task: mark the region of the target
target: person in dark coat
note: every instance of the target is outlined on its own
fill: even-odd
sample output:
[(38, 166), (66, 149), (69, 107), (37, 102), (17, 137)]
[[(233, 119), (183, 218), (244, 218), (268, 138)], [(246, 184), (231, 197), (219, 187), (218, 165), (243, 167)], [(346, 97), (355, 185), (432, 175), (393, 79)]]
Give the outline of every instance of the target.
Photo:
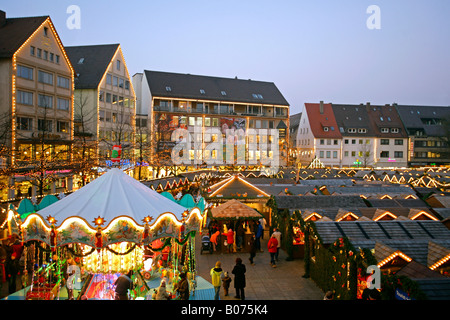
[(252, 265), (254, 265), (255, 264), (253, 259), (256, 255), (257, 249), (256, 244), (255, 235), (252, 235), (252, 236), (249, 241), (249, 243), (250, 251), (249, 249), (250, 255), (249, 260), (251, 264)]
[(234, 286), (236, 290), (236, 294), (235, 298), (243, 300), (245, 300), (245, 291), (244, 289), (246, 285), (245, 275), (246, 269), (245, 265), (242, 263), (242, 259), (240, 258), (236, 258), (236, 264), (232, 271), (232, 275), (233, 273), (235, 277), (234, 280)]
[(118, 277), (114, 284), (116, 286), (115, 291), (115, 300), (128, 300), (128, 290), (132, 290), (133, 288), (133, 283), (131, 279), (133, 273), (132, 269), (131, 271), (130, 269), (126, 275), (122, 275)]
[(180, 279), (181, 279), (177, 284), (175, 290), (175, 291), (179, 293), (180, 299), (181, 300), (189, 300), (190, 291), (189, 290), (189, 285), (188, 281), (186, 277), (186, 272), (185, 274), (184, 272), (180, 274)]

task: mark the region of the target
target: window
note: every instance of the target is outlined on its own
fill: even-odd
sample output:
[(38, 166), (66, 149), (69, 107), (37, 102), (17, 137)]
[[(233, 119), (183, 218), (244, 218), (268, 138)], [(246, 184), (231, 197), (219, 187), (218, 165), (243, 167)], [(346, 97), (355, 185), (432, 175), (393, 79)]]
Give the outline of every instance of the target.
[(53, 108), (53, 97), (51, 96), (40, 94), (38, 96), (38, 106), (40, 107), (49, 108)]
[(221, 91), (221, 95), (224, 96), (226, 96), (227, 95), (225, 91)]
[(261, 94), (253, 93), (252, 96), (254, 99), (263, 99), (263, 96)]
[(356, 129), (354, 128), (349, 128), (348, 131), (348, 133), (356, 133)]
[(380, 156), (380, 158), (389, 158), (389, 151), (381, 151)]
[(55, 61), (58, 65), (60, 61), (60, 56), (59, 55), (55, 55)]
[(326, 133), (327, 131), (328, 133), (329, 129), (328, 127), (324, 127), (323, 129)]
[(389, 145), (389, 139), (381, 139), (380, 142), (381, 145)]
[(209, 126), (207, 127), (211, 126), (211, 118), (207, 117), (205, 117), (205, 126)]
[(394, 153), (394, 157), (397, 158), (403, 158), (403, 151), (395, 151)]
[(58, 76), (57, 79), (57, 86), (63, 88), (69, 89), (70, 87), (70, 79), (64, 77)]
[(363, 140), (361, 139), (359, 139), (359, 144), (362, 145), (363, 144)]
[(60, 110), (69, 110), (70, 106), (70, 100), (68, 99), (61, 98), (57, 98), (57, 109)]
[(324, 151), (320, 151), (320, 158), (324, 158)]
[(348, 157), (349, 153), (348, 151), (345, 151), (344, 154), (345, 157)]
[(49, 57), (49, 61), (54, 62), (54, 53), (50, 53)]
[(106, 101), (107, 103), (111, 103), (112, 99), (111, 101), (111, 93), (106, 93)]
[(112, 103), (115, 104), (116, 104), (118, 99), (117, 95), (112, 95)]
[(356, 139), (352, 139), (352, 144), (356, 144)]
[(112, 83), (112, 76), (109, 74), (107, 74), (106, 83), (107, 84), (111, 85)]
[(172, 90), (173, 89), (169, 86), (165, 86), (167, 87), (165, 88), (167, 92), (171, 92)]
[(403, 139), (395, 139), (395, 145), (403, 145)]
[(99, 91), (99, 101), (104, 101), (105, 97), (104, 91)]
[(392, 128), (391, 131), (393, 133), (399, 133), (399, 128)]
[(69, 131), (69, 123), (65, 121), (57, 121), (57, 132), (64, 133), (68, 133)]
[(33, 125), (32, 127), (33, 122), (33, 118), (17, 117), (17, 129), (20, 130), (32, 131), (33, 129)]
[(105, 111), (103, 110), (99, 110), (99, 121), (105, 121)]
[(128, 90), (129, 90), (130, 86), (130, 83), (127, 79), (125, 82), (125, 89)]
[(32, 80), (33, 80), (33, 68), (25, 67), (27, 66), (18, 65), (17, 68), (17, 76), (25, 79)]
[(337, 157), (337, 151), (333, 151), (333, 158), (336, 159)]
[(218, 118), (213, 118), (212, 121), (212, 126), (215, 127), (219, 126), (219, 123)]
[(349, 142), (348, 138), (347, 140), (346, 138), (344, 141), (345, 144), (348, 144)]
[(37, 57), (40, 58), (42, 57), (42, 49), (38, 48), (37, 51)]
[(52, 120), (38, 119), (38, 131), (53, 132), (53, 122)]
[(205, 94), (205, 90), (204, 89), (200, 89), (200, 94), (204, 95)]
[(331, 151), (326, 151), (326, 158), (331, 158)]
[(44, 60), (48, 60), (48, 51), (44, 50), (43, 53), (43, 58)]
[(119, 78), (119, 86), (120, 88), (124, 88), (124, 79), (123, 78)]
[(320, 145), (324, 145), (325, 144), (325, 140), (324, 139), (320, 139)]
[(381, 128), (381, 133), (389, 133), (389, 128)]
[(117, 60), (116, 65), (117, 70), (120, 70), (121, 65), (121, 61), (119, 60)]
[(118, 77), (117, 76), (113, 76), (113, 86), (118, 86)]
[(354, 157), (356, 156), (356, 152), (354, 151), (352, 151), (351, 156)]
[(53, 85), (53, 74), (49, 73), (39, 70), (38, 73), (38, 81), (45, 84)]
[(366, 133), (367, 131), (368, 130), (364, 128), (360, 128), (359, 130), (358, 128), (358, 133)]
[(44, 36), (47, 37), (48, 37), (48, 27), (44, 27)]
[(34, 46), (30, 46), (30, 54), (31, 56), (35, 56), (35, 47)]
[(111, 112), (107, 111), (105, 114), (105, 121), (107, 122), (111, 122)]
[(33, 94), (32, 92), (20, 91), (21, 90), (17, 91), (17, 103), (27, 105), (32, 105), (34, 104), (33, 99)]

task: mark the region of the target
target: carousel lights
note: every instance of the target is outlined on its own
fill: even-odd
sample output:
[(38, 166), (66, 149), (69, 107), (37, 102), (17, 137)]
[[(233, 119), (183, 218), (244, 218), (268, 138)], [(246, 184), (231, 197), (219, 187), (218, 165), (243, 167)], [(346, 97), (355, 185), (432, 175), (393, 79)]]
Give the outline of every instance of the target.
[(146, 217), (141, 220), (145, 223), (148, 223), (152, 221), (153, 219), (153, 217), (149, 216)]
[(49, 216), (46, 217), (46, 220), (52, 225), (54, 225), (57, 221), (55, 218), (49, 215)]
[(99, 227), (105, 223), (105, 222), (104, 218), (103, 218), (99, 216), (93, 220), (93, 222), (96, 226), (100, 226)]

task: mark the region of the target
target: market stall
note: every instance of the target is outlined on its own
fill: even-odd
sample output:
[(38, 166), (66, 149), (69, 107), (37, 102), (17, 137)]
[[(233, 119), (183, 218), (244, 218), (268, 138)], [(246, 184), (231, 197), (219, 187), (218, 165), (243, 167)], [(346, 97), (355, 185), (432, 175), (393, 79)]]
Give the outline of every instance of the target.
[[(201, 211), (197, 208), (187, 209), (152, 190), (119, 169), (114, 168), (70, 195), (26, 217), (24, 221), (20, 221), (20, 234), (23, 240), (25, 255), (29, 261), (24, 264), (32, 276), (30, 292), (48, 283), (47, 277), (43, 277), (42, 284), (36, 282), (38, 275), (37, 271), (45, 265), (53, 265), (53, 274), (59, 282), (59, 286), (69, 283), (71, 288), (86, 280), (88, 275), (103, 274), (123, 274), (130, 270), (134, 270), (136, 275), (133, 279), (136, 285), (142, 278), (149, 282), (153, 278), (167, 277), (176, 282), (178, 273), (187, 272), (189, 279), (195, 279), (194, 243), (195, 235), (202, 220)], [(145, 298), (145, 292), (134, 292), (131, 297)], [(69, 268), (67, 260), (74, 261)], [(102, 281), (106, 284), (112, 279)]]
[[(242, 203), (238, 200), (232, 199), (216, 207), (211, 208), (211, 219), (215, 229), (213, 230), (219, 230), (221, 234), (219, 238), (219, 247), (222, 252), (231, 251), (227, 248), (229, 245), (229, 239), (227, 235), (230, 228), (234, 231), (233, 251), (242, 244), (241, 251), (248, 252), (250, 248), (248, 247), (249, 240), (253, 233), (255, 222), (263, 217), (258, 211)], [(237, 238), (241, 235), (242, 237), (242, 242)]]

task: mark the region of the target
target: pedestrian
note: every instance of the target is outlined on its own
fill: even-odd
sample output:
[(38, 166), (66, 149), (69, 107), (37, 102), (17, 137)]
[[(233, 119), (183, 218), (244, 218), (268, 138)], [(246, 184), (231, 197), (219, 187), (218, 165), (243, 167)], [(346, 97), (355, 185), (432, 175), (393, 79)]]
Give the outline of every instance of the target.
[(232, 275), (233, 273), (235, 277), (234, 280), (234, 286), (236, 291), (236, 295), (235, 298), (243, 300), (245, 300), (245, 291), (246, 281), (245, 276), (246, 268), (244, 264), (242, 263), (242, 259), (238, 257), (237, 259), (236, 257), (236, 264), (232, 271)]
[(166, 290), (166, 282), (164, 278), (161, 282), (160, 286), (157, 291), (156, 295), (155, 300), (169, 300), (170, 295)]
[(175, 290), (178, 294), (179, 292), (180, 300), (189, 300), (189, 293), (190, 295), (189, 288), (189, 284), (186, 277), (186, 272), (185, 274), (184, 272), (180, 274), (180, 280), (177, 284)]
[(215, 265), (215, 267), (210, 270), (210, 274), (212, 279), (212, 283), (214, 287), (215, 291), (214, 301), (215, 300), (219, 300), (220, 290), (221, 284), (221, 280), (223, 273), (223, 271), (221, 267), (221, 262), (219, 261), (217, 261)]
[(275, 236), (278, 242), (277, 249), (277, 251), (275, 255), (275, 260), (278, 262), (279, 253), (281, 245), (281, 233), (278, 228), (275, 228), (275, 231), (273, 233)]
[(216, 231), (210, 238), (210, 242), (212, 243), (213, 247), (213, 251), (216, 251), (217, 243), (217, 239), (220, 234), (220, 231)]
[(259, 251), (263, 252), (263, 250), (261, 248), (261, 240), (263, 233), (263, 228), (260, 222), (258, 220), (256, 223), (256, 232), (255, 236), (256, 240), (256, 246)]
[[(263, 232), (264, 231), (265, 227), (266, 223), (266, 221), (264, 217), (263, 217), (259, 219), (259, 222), (262, 227)], [(264, 232), (262, 233), (261, 238), (264, 239)]]
[(250, 251), (249, 249), (250, 255), (249, 260), (252, 266), (253, 265), (255, 264), (253, 259), (256, 255), (257, 248), (256, 245), (255, 235), (252, 235), (249, 241), (249, 243)]
[(224, 233), (221, 235), (225, 235), (227, 237), (226, 240), (228, 247), (228, 253), (232, 253), (233, 252), (234, 240), (234, 232), (231, 227), (230, 227), (227, 232), (228, 233)]
[(270, 263), (275, 269), (276, 265), (275, 257), (277, 250), (278, 242), (274, 233), (272, 235), (268, 242), (268, 250), (270, 254), (270, 257), (271, 259)]
[(8, 280), (8, 289), (9, 294), (12, 294), (16, 292), (17, 274), (18, 276), (19, 270), (19, 261), (18, 261), (16, 252), (12, 252), (11, 256), (6, 261), (5, 272), (7, 276)]
[(231, 278), (228, 274), (228, 272), (225, 272), (224, 275), (223, 279), (222, 277), (222, 282), (224, 290), (224, 295), (227, 296), (228, 296), (230, 284), (232, 280)]
[(128, 290), (132, 290), (133, 288), (133, 284), (131, 278), (133, 273), (132, 269), (131, 271), (130, 269), (126, 275), (122, 275), (117, 278), (114, 284), (116, 286), (115, 289), (115, 300), (128, 300)]
[(242, 246), (245, 233), (245, 230), (242, 222), (238, 222), (238, 224), (236, 234), (236, 242), (237, 250), (239, 250), (240, 251)]

